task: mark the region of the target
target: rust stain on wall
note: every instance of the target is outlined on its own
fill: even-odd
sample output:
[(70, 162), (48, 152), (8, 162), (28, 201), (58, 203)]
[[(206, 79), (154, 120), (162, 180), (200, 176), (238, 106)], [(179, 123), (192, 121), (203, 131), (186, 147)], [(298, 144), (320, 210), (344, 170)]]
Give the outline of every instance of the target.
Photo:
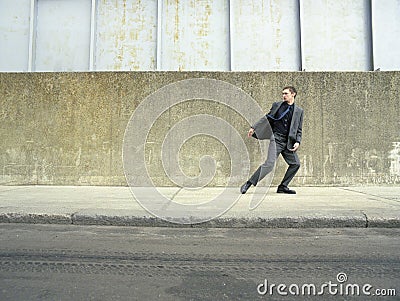
[(202, 11), (202, 15), (200, 19), (196, 18), (196, 20), (199, 20), (196, 24), (199, 28), (197, 32), (198, 36), (202, 36), (204, 37), (208, 36), (209, 32), (210, 20), (210, 16), (212, 12), (210, 4), (205, 1), (203, 1), (205, 2), (200, 4), (204, 7), (200, 7), (200, 9), (197, 7), (196, 11)]
[(389, 154), (390, 164), (390, 174), (394, 176), (400, 176), (400, 142), (393, 142), (393, 148), (390, 152)]
[(180, 30), (179, 25), (179, 1), (177, 0), (175, 2), (175, 17), (174, 19), (175, 23), (175, 27), (174, 40), (176, 43), (179, 39), (179, 34)]

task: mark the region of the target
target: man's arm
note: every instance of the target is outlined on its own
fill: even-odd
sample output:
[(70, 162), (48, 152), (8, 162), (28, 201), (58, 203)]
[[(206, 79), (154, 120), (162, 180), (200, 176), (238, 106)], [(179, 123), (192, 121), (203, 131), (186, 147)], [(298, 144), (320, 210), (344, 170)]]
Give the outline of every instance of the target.
[[(248, 137), (254, 137), (258, 139), (269, 139), (271, 134), (272, 134), (272, 131), (269, 120), (267, 117), (268, 114), (270, 114), (279, 103), (275, 102), (276, 103), (273, 103), (269, 113), (263, 116), (249, 129), (248, 134), (247, 132)], [(257, 136), (253, 135), (255, 134), (255, 129), (257, 129)]]
[(302, 110), (299, 121), (299, 123), (296, 135), (296, 143), (297, 141), (300, 145), (302, 138), (302, 129), (303, 119), (304, 111)]
[(299, 147), (301, 142), (302, 136), (302, 129), (303, 117), (303, 113), (304, 111), (302, 110), (299, 120), (299, 124), (297, 130), (296, 137), (296, 141), (293, 146), (292, 150), (291, 148), (290, 151), (296, 152)]

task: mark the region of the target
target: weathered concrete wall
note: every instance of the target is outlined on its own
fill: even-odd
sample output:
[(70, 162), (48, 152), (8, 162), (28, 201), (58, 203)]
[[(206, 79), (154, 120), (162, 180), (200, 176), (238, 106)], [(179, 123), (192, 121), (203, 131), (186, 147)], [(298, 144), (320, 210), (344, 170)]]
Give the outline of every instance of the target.
[[(272, 102), (281, 98), (281, 87), (290, 84), (298, 88), (297, 103), (304, 108), (303, 142), (299, 154), (302, 166), (293, 184), (387, 184), (400, 183), (400, 112), (398, 100), (400, 93), (400, 72), (248, 72), (101, 72), (97, 73), (0, 73), (0, 138), (0, 184), (115, 185), (126, 185), (122, 160), (122, 147), (124, 134), (128, 121), (138, 105), (149, 95), (167, 84), (190, 78), (210, 78), (222, 80), (232, 84), (243, 90), (254, 98), (264, 110), (268, 111)], [(252, 163), (251, 172), (263, 161), (255, 146), (255, 140), (245, 138), (249, 126), (239, 113), (208, 100), (196, 100), (174, 106), (159, 117), (148, 136), (146, 146), (146, 163), (156, 185), (171, 185), (171, 181), (165, 176), (159, 152), (165, 134), (179, 120), (195, 114), (213, 114), (229, 122), (241, 133), (247, 145)], [(216, 158), (217, 168), (212, 185), (224, 185), (230, 169), (229, 152), (212, 137), (194, 137), (182, 146), (179, 156), (182, 170), (192, 177), (199, 173), (198, 160), (202, 155), (210, 154)], [(279, 159), (273, 183), (278, 183), (287, 165)], [(242, 179), (236, 179), (238, 185), (247, 178), (245, 173)]]

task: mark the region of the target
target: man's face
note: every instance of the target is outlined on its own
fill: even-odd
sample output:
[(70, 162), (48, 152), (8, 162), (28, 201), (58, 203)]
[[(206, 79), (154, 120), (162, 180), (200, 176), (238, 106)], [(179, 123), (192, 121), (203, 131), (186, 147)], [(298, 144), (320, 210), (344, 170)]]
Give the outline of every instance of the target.
[(293, 103), (294, 101), (294, 99), (295, 93), (290, 93), (292, 92), (288, 89), (286, 89), (282, 91), (283, 101), (285, 101), (289, 103)]

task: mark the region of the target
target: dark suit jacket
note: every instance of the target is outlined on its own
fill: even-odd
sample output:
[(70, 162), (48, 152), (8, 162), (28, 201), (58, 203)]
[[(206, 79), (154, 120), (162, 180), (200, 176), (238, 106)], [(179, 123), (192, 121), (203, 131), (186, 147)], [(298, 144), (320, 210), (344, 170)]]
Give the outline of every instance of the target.
[[(295, 104), (289, 132), (287, 147), (289, 149), (293, 148), (293, 143), (297, 142), (301, 143), (302, 135), (302, 129), (303, 117), (304, 113), (303, 109)], [(255, 131), (255, 137), (260, 140), (267, 139), (271, 139), (272, 130), (267, 117), (263, 116), (260, 120), (255, 123), (252, 127)], [(284, 101), (277, 101), (279, 102), (274, 102), (269, 113), (266, 115), (275, 115), (281, 105)]]

